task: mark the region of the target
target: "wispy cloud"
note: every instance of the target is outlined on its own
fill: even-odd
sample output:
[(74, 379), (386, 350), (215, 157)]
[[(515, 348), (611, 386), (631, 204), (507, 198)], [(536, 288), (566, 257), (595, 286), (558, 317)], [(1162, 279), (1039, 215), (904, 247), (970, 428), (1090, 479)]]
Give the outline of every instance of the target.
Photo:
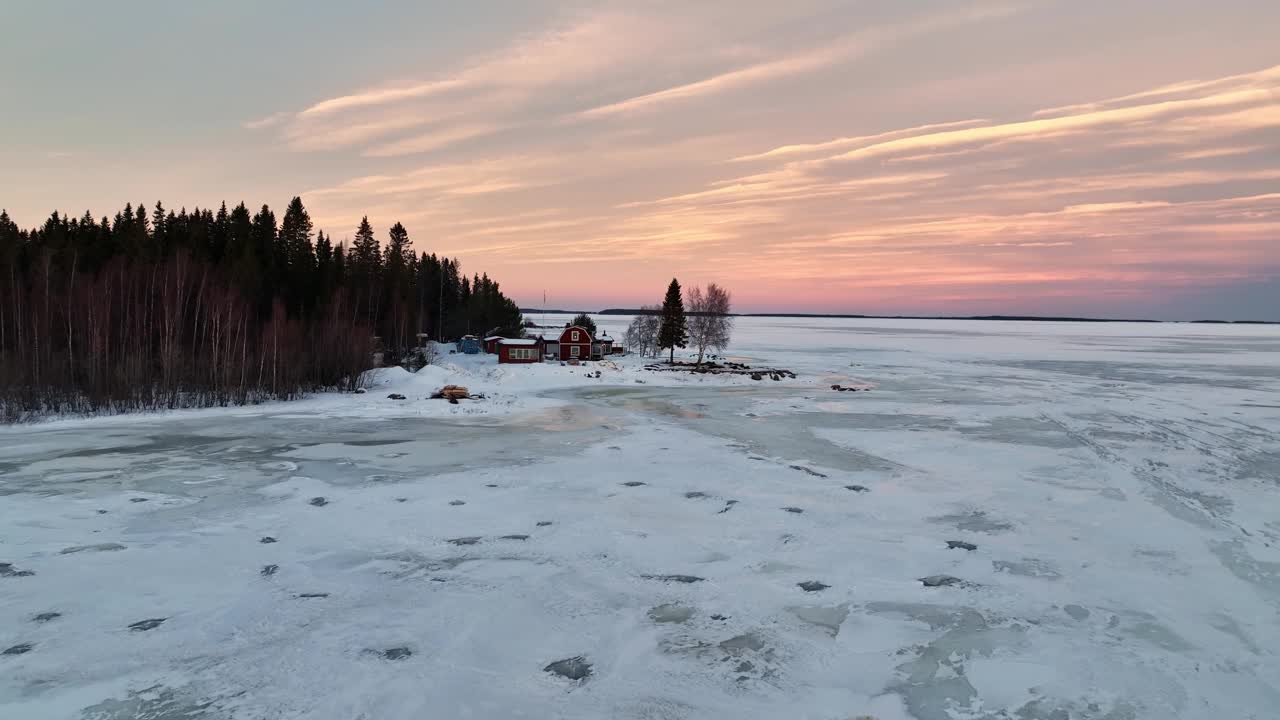
[[(295, 113), (280, 113), (245, 125), (256, 128), (279, 127), (290, 146), (300, 150), (331, 150), (378, 143), (364, 153), (372, 158), (426, 153), (490, 132), (500, 126), (518, 125), (530, 118), (532, 110), (552, 88), (567, 88), (600, 77), (616, 63), (634, 63), (649, 49), (644, 36), (661, 31), (652, 19), (619, 12), (602, 12), (571, 20), (548, 31), (515, 41), (511, 45), (463, 64), (453, 72), (419, 82), (374, 87), (318, 101)], [(432, 130), (389, 140), (384, 138), (429, 125)], [(477, 128), (491, 128), (482, 134)]]
[(286, 112), (277, 112), (270, 115), (260, 118), (247, 121), (242, 124), (244, 128), (252, 130), (260, 130), (278, 126), (292, 116), (292, 113)]
[(365, 151), (368, 157), (390, 157), (423, 153), (448, 146), (458, 142), (488, 135), (503, 129), (499, 124), (482, 124), (471, 126), (447, 127), (436, 131), (421, 134), (375, 146)]
[(517, 292), (562, 276), (583, 292), (616, 293), (615, 273), (625, 262), (626, 276), (669, 275), (672, 262), (691, 277), (746, 283), (761, 293), (816, 294), (815, 287), (864, 303), (914, 295), (929, 302), (1001, 302), (1014, 287), (1050, 298), (1086, 293), (1122, 298), (1144, 283), (1186, 286), (1280, 270), (1272, 251), (1280, 229), (1280, 200), (1265, 190), (1280, 179), (1280, 66), (1196, 81), (1166, 83), (1085, 103), (985, 107), (982, 102), (905, 103), (900, 100), (865, 118), (851, 98), (830, 98), (839, 111), (738, 113), (743, 107), (757, 112), (773, 87), (800, 77), (882, 72), (885, 65), (930, 48), (952, 30), (1017, 16), (1023, 6), (970, 3), (960, 9), (937, 3), (932, 12), (904, 6), (854, 30), (816, 32), (805, 42), (768, 36), (768, 28), (722, 29), (696, 15), (675, 20), (629, 8), (576, 16), (420, 81), (370, 86), (260, 121), (297, 151), (346, 151), (369, 169), (363, 175), (315, 189), (304, 197), (322, 219), (348, 226), (371, 208), (386, 211), (432, 239), (433, 249), (478, 258)]
[(914, 127), (888, 131), (871, 135), (838, 138), (828, 141), (780, 146), (764, 152), (732, 158), (736, 162), (746, 162), (795, 155), (824, 153), (855, 146), (865, 146), (902, 138), (914, 137), (938, 131), (972, 127), (985, 124), (990, 121), (977, 119), (930, 124)]
[(392, 87), (368, 90), (324, 100), (312, 105), (298, 113), (299, 117), (314, 117), (341, 111), (429, 97), (451, 90), (463, 88), (468, 84), (464, 78), (450, 78), (401, 87)]
[[(713, 13), (684, 16), (674, 12), (670, 19), (628, 10), (605, 10), (573, 18), (550, 30), (520, 39), (506, 47), (464, 63), (456, 70), (416, 82), (380, 85), (317, 101), (296, 112), (281, 112), (245, 123), (246, 129), (276, 129), (291, 149), (307, 151), (328, 151), (359, 147), (367, 157), (383, 157), (434, 152), (477, 136), (475, 128), (483, 126), (517, 128), (528, 124), (622, 115), (680, 100), (750, 87), (839, 65), (920, 35), (1018, 12), (1018, 5), (987, 0), (905, 20), (872, 25), (810, 49), (789, 52), (764, 47), (747, 52), (730, 52), (704, 43), (722, 18)], [(581, 110), (563, 106), (564, 100), (608, 93), (618, 78), (629, 79), (666, 63), (672, 72), (721, 63), (741, 55), (765, 57), (746, 66), (715, 73), (704, 79)]]
[(1254, 72), (1238, 74), (1206, 81), (1187, 81), (1169, 84), (1160, 87), (1095, 102), (1042, 109), (1033, 114), (1038, 117), (1076, 114), (1094, 112), (1112, 107), (1134, 104), (1138, 101), (1147, 101), (1140, 104), (1191, 95), (1206, 95), (1243, 87), (1272, 87), (1280, 80), (1280, 64), (1273, 67)]
[(1168, 100), (1146, 105), (1098, 110), (1072, 115), (916, 135), (874, 143), (834, 156), (830, 160), (845, 160), (925, 149), (933, 150), (961, 145), (988, 143), (1003, 140), (1048, 138), (1086, 131), (1100, 126), (1138, 123), (1181, 112), (1210, 109), (1259, 107), (1273, 102), (1275, 92), (1262, 89), (1243, 89), (1202, 97), (1178, 100)]
[(580, 114), (586, 118), (605, 117), (647, 109), (678, 100), (714, 94), (811, 72), (853, 59), (889, 45), (916, 36), (958, 25), (1007, 15), (1017, 11), (1018, 6), (1004, 3), (972, 6), (898, 24), (856, 32), (826, 46), (724, 72), (702, 80), (679, 85), (589, 109)]

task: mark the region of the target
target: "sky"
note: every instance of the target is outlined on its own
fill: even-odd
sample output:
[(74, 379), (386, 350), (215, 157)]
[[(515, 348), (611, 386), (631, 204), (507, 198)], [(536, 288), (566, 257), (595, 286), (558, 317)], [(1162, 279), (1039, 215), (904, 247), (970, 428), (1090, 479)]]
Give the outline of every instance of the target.
[(731, 289), (737, 310), (939, 315), (1018, 314), (1280, 320), (1280, 4), (1272, 0), (681, 0), (273, 1), (44, 0), (8, 4), (0, 55), (0, 203), (21, 226), (35, 226), (52, 212), (112, 214), (127, 202), (190, 208), (243, 201), (280, 210), (299, 194), (319, 227), (341, 241), (366, 214), (381, 237), (399, 220), (418, 249), (458, 257), (467, 272), (488, 272), (522, 306), (594, 309), (658, 302), (673, 275), (686, 285), (716, 282)]

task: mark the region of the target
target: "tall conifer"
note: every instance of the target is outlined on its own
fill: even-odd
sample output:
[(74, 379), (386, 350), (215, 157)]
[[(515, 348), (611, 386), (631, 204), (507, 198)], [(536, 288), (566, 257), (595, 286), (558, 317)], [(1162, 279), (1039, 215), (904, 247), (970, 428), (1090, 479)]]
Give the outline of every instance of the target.
[(670, 349), (670, 362), (674, 364), (674, 349), (678, 347), (682, 349), (687, 345), (688, 334), (681, 287), (677, 279), (673, 279), (669, 286), (663, 302), (661, 327), (659, 331), (658, 342), (659, 348)]

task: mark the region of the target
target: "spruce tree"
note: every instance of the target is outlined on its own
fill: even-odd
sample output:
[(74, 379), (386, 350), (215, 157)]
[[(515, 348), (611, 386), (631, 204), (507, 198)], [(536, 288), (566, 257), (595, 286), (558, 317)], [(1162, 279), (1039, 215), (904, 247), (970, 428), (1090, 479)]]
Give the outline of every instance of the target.
[(389, 312), (385, 316), (381, 335), (388, 341), (389, 346), (397, 350), (407, 349), (410, 345), (408, 336), (411, 330), (407, 311), (409, 305), (407, 296), (410, 283), (408, 275), (408, 256), (412, 255), (411, 244), (407, 230), (398, 222), (389, 230), (389, 241), (383, 257), (383, 280), (382, 285), (384, 294), (383, 305)]
[(346, 265), (346, 249), (344, 244), (340, 243), (334, 247), (333, 256), (333, 264), (332, 275), (335, 288), (343, 288), (348, 280), (348, 275)]
[(282, 285), (281, 278), (282, 269), (277, 265), (275, 253), (277, 242), (277, 228), (275, 215), (266, 204), (253, 217), (251, 229), (252, 267), (255, 276), (257, 293), (257, 306), (260, 317), (264, 319), (271, 317), (272, 303), (276, 289)]
[(277, 257), (284, 263), (280, 275), (289, 309), (300, 316), (308, 313), (313, 308), (316, 289), (316, 257), (312, 242), (313, 224), (299, 197), (294, 197), (288, 206), (280, 227), (277, 243)]
[(688, 335), (681, 288), (677, 280), (673, 278), (669, 286), (663, 302), (661, 327), (659, 331), (658, 340), (659, 348), (670, 350), (670, 363), (674, 364), (674, 349), (678, 347), (682, 349), (686, 347)]
[(329, 238), (321, 230), (317, 235), (315, 246), (316, 260), (316, 297), (319, 303), (326, 303), (337, 286), (334, 280), (334, 248)]
[(381, 274), (382, 255), (380, 246), (366, 215), (362, 220), (355, 234), (355, 238), (347, 259), (354, 299), (358, 308), (363, 307), (365, 319), (372, 325), (377, 325), (379, 299), (380, 293), (378, 288)]
[(215, 265), (221, 263), (226, 253), (230, 237), (230, 218), (228, 209), (224, 200), (211, 225), (209, 241), (209, 258)]
[(280, 227), (278, 241), (283, 250), (282, 255), (288, 270), (295, 272), (303, 272), (311, 269), (314, 264), (314, 252), (312, 244), (312, 236), (313, 224), (299, 197), (294, 197), (288, 206)]
[[(160, 257), (164, 255), (168, 247), (167, 238), (167, 229), (166, 214), (161, 202), (157, 202), (154, 209), (152, 217), (152, 237), (155, 248), (156, 257)], [(173, 217), (171, 210), (168, 217)]]
[(350, 261), (351, 259), (353, 266), (358, 266), (362, 271), (371, 272), (380, 265), (382, 260), (380, 246), (375, 236), (374, 231), (366, 216), (362, 220), (356, 232), (352, 248)]
[(596, 324), (587, 313), (582, 313), (574, 317), (572, 321), (571, 321), (573, 325), (586, 329), (593, 339), (595, 337), (597, 330)]

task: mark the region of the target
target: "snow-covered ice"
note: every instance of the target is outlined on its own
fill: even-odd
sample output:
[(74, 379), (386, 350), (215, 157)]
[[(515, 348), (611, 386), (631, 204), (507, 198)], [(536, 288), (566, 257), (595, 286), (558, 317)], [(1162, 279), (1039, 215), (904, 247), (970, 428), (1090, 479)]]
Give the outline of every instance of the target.
[[(381, 370), (369, 391), (243, 408), (58, 421), (0, 431), (0, 717), (29, 719), (742, 718), (925, 720), (1130, 720), (1275, 718), (1280, 697), (1280, 328), (1261, 326), (778, 319), (740, 319), (730, 356), (797, 371), (796, 381), (648, 373), (636, 359), (586, 366), (497, 366), (491, 356), (449, 355), (417, 374)], [(448, 382), (465, 385), (488, 398), (454, 405), (427, 397)], [(618, 337), (630, 318), (598, 317), (601, 327)], [(836, 393), (833, 384), (871, 389)]]

